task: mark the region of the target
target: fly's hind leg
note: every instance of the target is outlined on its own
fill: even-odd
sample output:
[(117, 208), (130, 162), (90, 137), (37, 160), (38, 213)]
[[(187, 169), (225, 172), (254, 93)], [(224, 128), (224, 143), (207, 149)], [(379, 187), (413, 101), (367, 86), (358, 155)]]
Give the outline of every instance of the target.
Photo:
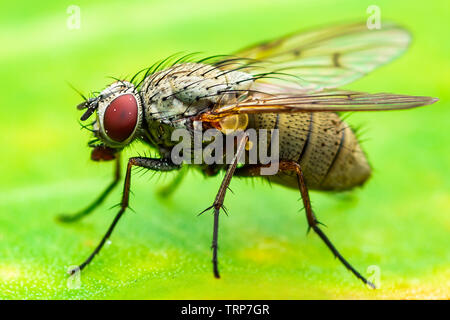
[(103, 203), (103, 202), (111, 192), (117, 185), (120, 180), (120, 154), (118, 154), (115, 159), (114, 172), (114, 176), (113, 180), (101, 194), (93, 202), (83, 209), (75, 213), (71, 214), (62, 214), (57, 216), (57, 219), (62, 222), (73, 222), (78, 220), (88, 215), (94, 211), (99, 205)]
[[(375, 288), (374, 284), (369, 281), (358, 272), (339, 252), (320, 228), (319, 223), (314, 214), (311, 205), (308, 189), (306, 185), (301, 167), (296, 161), (285, 161), (281, 160), (279, 164), (279, 171), (294, 171), (297, 176), (299, 191), (300, 191), (306, 214), (306, 216), (309, 228), (308, 230), (313, 229), (314, 231), (322, 240), (338, 260), (359, 279), (372, 288)], [(236, 176), (258, 176), (262, 166), (256, 165), (252, 165), (250, 166), (246, 166), (236, 171)]]
[(375, 289), (375, 286), (358, 272), (337, 250), (332, 243), (319, 227), (319, 224), (312, 210), (309, 194), (304, 178), (302, 170), (299, 164), (293, 161), (280, 161), (280, 170), (288, 171), (292, 171), (296, 172), (297, 177), (298, 181), (299, 190), (301, 194), (306, 214), (308, 225), (310, 229), (312, 228), (315, 232), (323, 241), (332, 252), (336, 258), (338, 258), (345, 267), (352, 272), (355, 276), (366, 284)]

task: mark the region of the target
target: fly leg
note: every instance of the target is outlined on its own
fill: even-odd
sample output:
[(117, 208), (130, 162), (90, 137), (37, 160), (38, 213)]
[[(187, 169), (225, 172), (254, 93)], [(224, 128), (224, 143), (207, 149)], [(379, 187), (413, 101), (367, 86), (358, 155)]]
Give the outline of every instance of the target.
[(134, 158), (129, 158), (127, 168), (124, 185), (123, 193), (119, 211), (115, 217), (112, 223), (105, 234), (100, 242), (95, 249), (87, 259), (76, 268), (72, 269), (69, 273), (73, 274), (87, 266), (100, 251), (107, 240), (111, 235), (116, 225), (124, 213), (128, 206), (131, 180), (131, 170), (133, 166), (141, 167), (156, 171), (167, 171), (176, 170), (180, 168), (180, 166), (172, 163), (169, 159), (157, 159), (141, 157), (132, 157)]
[(117, 185), (120, 180), (120, 157), (121, 156), (117, 155), (114, 168), (114, 179), (100, 195), (100, 196), (96, 199), (89, 205), (85, 208), (73, 214), (62, 214), (58, 216), (57, 215), (57, 219), (62, 222), (73, 222), (82, 218), (89, 214), (103, 202), (110, 193)]
[(214, 212), (214, 219), (213, 230), (212, 245), (211, 247), (213, 251), (212, 264), (213, 262), (213, 271), (215, 278), (220, 278), (218, 267), (218, 260), (217, 256), (218, 248), (218, 236), (219, 218), (219, 214), (220, 208), (223, 208), (223, 204), (226, 192), (228, 188), (237, 165), (240, 159), (245, 148), (246, 143), (248, 138), (244, 135), (238, 137), (238, 145), (236, 153), (233, 158), (232, 163), (228, 165), (228, 167), (217, 194), (213, 205), (201, 212), (201, 214), (213, 208)]
[[(336, 258), (338, 258), (345, 267), (352, 272), (355, 276), (366, 284), (375, 289), (375, 285), (363, 277), (339, 252), (320, 228), (319, 223), (314, 214), (311, 205), (308, 189), (306, 185), (301, 167), (296, 161), (285, 161), (281, 160), (279, 164), (279, 171), (294, 171), (297, 176), (299, 191), (300, 191), (306, 214), (308, 225), (308, 232), (311, 228), (315, 232), (332, 252)], [(236, 172), (236, 176), (259, 176), (260, 174), (261, 165), (248, 165), (241, 168)]]
[(187, 171), (187, 167), (182, 167), (177, 174), (170, 183), (162, 187), (158, 190), (157, 195), (162, 198), (169, 198), (180, 184), (185, 176)]
[(280, 170), (291, 171), (295, 171), (297, 176), (299, 189), (303, 202), (306, 214), (309, 230), (312, 228), (314, 231), (322, 240), (338, 260), (359, 279), (374, 289), (375, 289), (375, 286), (358, 272), (339, 252), (328, 238), (319, 227), (319, 223), (316, 218), (314, 214), (312, 209), (308, 190), (304, 178), (302, 170), (299, 164), (293, 161), (280, 161)]

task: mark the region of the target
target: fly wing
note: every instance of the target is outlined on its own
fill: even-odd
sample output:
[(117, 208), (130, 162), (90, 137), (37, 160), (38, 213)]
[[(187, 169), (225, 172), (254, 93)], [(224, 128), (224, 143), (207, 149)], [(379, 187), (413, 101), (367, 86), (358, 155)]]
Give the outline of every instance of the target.
[(222, 59), (215, 64), (224, 69), (241, 69), (254, 75), (256, 79), (266, 82), (277, 83), (281, 80), (296, 83), (296, 89), (303, 89), (303, 91), (314, 91), (339, 87), (355, 80), (397, 57), (404, 52), (410, 41), (410, 36), (407, 31), (391, 23), (383, 23), (381, 29), (369, 30), (365, 23), (359, 23), (325, 28), (294, 34), (244, 49), (236, 53), (228, 59)]
[(235, 114), (270, 113), (316, 112), (374, 111), (395, 110), (408, 109), (431, 104), (439, 100), (436, 98), (421, 96), (413, 96), (385, 93), (370, 94), (368, 93), (348, 91), (335, 91), (333, 92), (320, 92), (311, 94), (294, 96), (288, 95), (275, 97), (271, 96), (260, 97), (256, 96), (242, 102), (217, 107), (212, 111), (204, 116), (203, 120), (208, 120), (218, 119)]

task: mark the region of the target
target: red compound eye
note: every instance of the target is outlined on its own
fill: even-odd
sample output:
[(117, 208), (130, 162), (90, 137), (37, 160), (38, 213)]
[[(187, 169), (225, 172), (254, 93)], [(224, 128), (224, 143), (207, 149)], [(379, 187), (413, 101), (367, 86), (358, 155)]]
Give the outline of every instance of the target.
[(138, 114), (138, 108), (136, 98), (131, 94), (126, 94), (118, 97), (111, 102), (104, 113), (104, 129), (109, 138), (120, 143), (130, 137), (136, 127)]

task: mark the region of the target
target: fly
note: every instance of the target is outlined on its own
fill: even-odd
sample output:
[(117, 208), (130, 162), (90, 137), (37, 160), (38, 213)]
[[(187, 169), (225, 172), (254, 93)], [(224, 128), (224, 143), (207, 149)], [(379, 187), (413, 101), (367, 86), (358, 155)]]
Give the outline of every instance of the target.
[[(137, 139), (160, 151), (158, 158), (132, 157), (128, 159), (120, 209), (106, 233), (91, 255), (79, 266), (79, 270), (85, 268), (102, 248), (128, 206), (133, 166), (161, 172), (180, 170), (184, 164), (174, 162), (171, 156), (177, 142), (172, 139), (173, 131), (183, 129), (192, 134), (197, 130), (216, 129), (223, 136), (250, 129), (278, 132), (278, 170), (272, 175), (263, 176), (272, 182), (298, 189), (301, 195), (309, 228), (313, 230), (345, 267), (366, 284), (374, 288), (339, 252), (322, 230), (310, 203), (309, 189), (343, 191), (362, 185), (371, 176), (371, 169), (353, 131), (340, 117), (337, 112), (354, 111), (374, 111), (407, 109), (433, 104), (438, 98), (382, 93), (373, 94), (336, 89), (354, 81), (395, 58), (405, 51), (410, 41), (409, 33), (396, 25), (385, 23), (381, 30), (368, 30), (365, 24), (344, 25), (298, 33), (244, 49), (232, 55), (219, 55), (194, 61), (191, 54), (175, 61), (168, 59), (142, 71), (129, 80), (117, 80), (96, 96), (82, 102), (77, 108), (85, 111), (80, 120), (85, 121), (95, 113), (96, 118), (92, 125), (95, 138), (90, 144), (92, 148), (91, 160), (116, 160), (114, 180), (91, 205), (76, 214), (60, 216), (62, 221), (75, 221), (91, 213), (120, 181), (120, 151)], [(252, 146), (248, 137), (238, 138), (231, 162), (224, 164), (212, 164), (202, 163), (194, 165), (210, 177), (221, 171), (225, 174), (214, 202), (207, 210), (213, 210), (213, 270), (215, 278), (219, 278), (217, 247), (219, 216), (229, 184), (234, 176), (247, 177), (261, 176), (261, 169), (268, 166), (263, 162), (248, 163), (248, 154)], [(272, 135), (265, 138), (270, 146)], [(243, 164), (238, 165), (242, 156), (246, 159)]]

